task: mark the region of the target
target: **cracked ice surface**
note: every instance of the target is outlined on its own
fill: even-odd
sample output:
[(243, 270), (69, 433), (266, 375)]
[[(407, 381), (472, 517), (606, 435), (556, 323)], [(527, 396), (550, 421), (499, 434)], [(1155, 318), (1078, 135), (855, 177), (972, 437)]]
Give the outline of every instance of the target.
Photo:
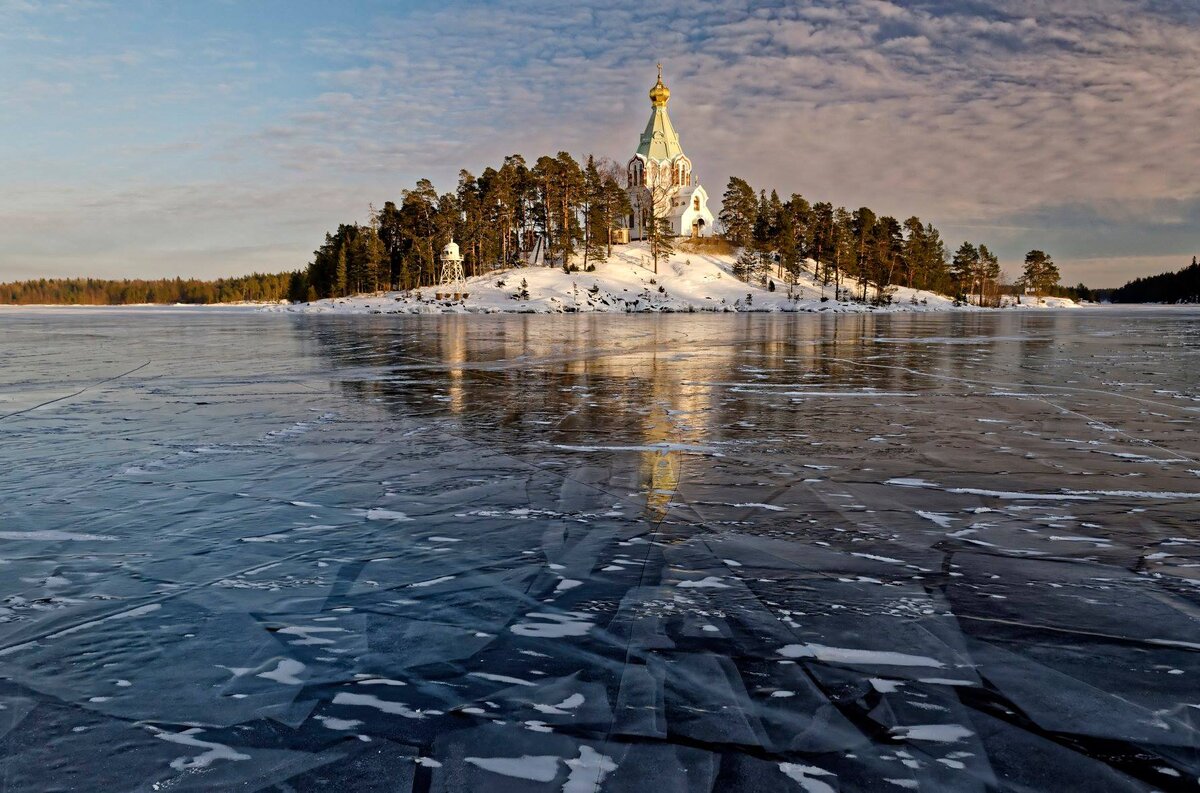
[(0, 786), (3, 790), (530, 791), (1192, 790), (1200, 773), (1200, 506), (1200, 314), (1186, 310), (900, 316), (292, 317), (230, 311), (5, 311), (0, 327)]

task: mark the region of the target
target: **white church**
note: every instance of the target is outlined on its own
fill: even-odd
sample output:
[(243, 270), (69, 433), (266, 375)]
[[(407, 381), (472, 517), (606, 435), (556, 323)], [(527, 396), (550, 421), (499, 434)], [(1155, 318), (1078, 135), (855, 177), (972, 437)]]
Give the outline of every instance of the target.
[(627, 168), (627, 187), (633, 210), (628, 223), (631, 239), (643, 239), (656, 218), (666, 219), (675, 236), (707, 236), (714, 233), (713, 216), (707, 206), (708, 194), (693, 178), (691, 161), (683, 152), (678, 135), (666, 110), (671, 91), (662, 83), (662, 67), (659, 63), (657, 83), (649, 91), (652, 108), (651, 116), (641, 136), (639, 145)]

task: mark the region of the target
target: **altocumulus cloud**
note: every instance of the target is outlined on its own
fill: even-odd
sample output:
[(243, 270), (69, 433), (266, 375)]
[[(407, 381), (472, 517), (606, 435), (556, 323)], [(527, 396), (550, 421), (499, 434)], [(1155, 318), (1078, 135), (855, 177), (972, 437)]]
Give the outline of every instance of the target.
[[(589, 4), (519, 0), (501, 5), (453, 2), (412, 9), (367, 3), (358, 14), (294, 25), (288, 42), (304, 88), (237, 123), (202, 116), (191, 133), (164, 132), (160, 147), (202, 138), (204, 146), (180, 172), (136, 180), (138, 216), (186, 205), (195, 221), (169, 241), (145, 232), (130, 235), (129, 249), (90, 233), (88, 220), (53, 252), (37, 251), (31, 234), (26, 251), (43, 271), (65, 263), (80, 272), (93, 248), (108, 262), (148, 268), (185, 252), (171, 271), (226, 272), (232, 267), (221, 252), (205, 263), (204, 240), (224, 240), (218, 247), (256, 249), (255, 267), (300, 266), (327, 226), (364, 214), (366, 202), (396, 198), (404, 186), (425, 175), (450, 190), (461, 166), (476, 171), (514, 151), (530, 155), (562, 149), (625, 158), (641, 129), (655, 60), (663, 60), (673, 93), (672, 114), (702, 178), (717, 195), (731, 172), (764, 187), (933, 220), (954, 243), (966, 237), (995, 245), (1011, 270), (1025, 249), (1038, 246), (1056, 252), (1068, 279), (1107, 284), (1178, 261), (1200, 246), (1194, 232), (1200, 191), (1200, 16), (1192, 3), (1163, 0), (998, 0), (964, 3), (839, 0), (778, 4), (688, 0)], [(97, 229), (122, 224), (121, 199), (135, 184), (98, 185)], [(120, 70), (162, 61), (117, 41), (106, 52), (87, 55)], [(0, 275), (21, 256), (22, 234), (11, 220), (18, 210), (10, 198), (0, 200), (0, 223), (17, 247), (0, 255)], [(117, 183), (154, 156), (148, 147), (110, 150)], [(49, 209), (46, 190), (80, 185), (39, 185), (21, 217), (31, 229)], [(229, 101), (250, 108), (260, 86), (248, 79)], [(177, 70), (197, 69), (186, 47), (173, 42)]]

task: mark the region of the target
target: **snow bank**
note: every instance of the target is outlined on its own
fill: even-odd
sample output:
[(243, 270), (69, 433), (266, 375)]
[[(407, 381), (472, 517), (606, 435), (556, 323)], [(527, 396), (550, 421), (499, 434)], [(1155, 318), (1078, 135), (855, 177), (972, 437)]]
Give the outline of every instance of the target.
[[(288, 306), (271, 306), (264, 310), (312, 313), (401, 313), (424, 314), (459, 313), (680, 312), (708, 311), (723, 312), (815, 312), (940, 311), (956, 308), (951, 298), (933, 292), (896, 287), (890, 305), (883, 307), (833, 299), (833, 286), (824, 286), (814, 277), (811, 259), (796, 285), (790, 287), (776, 277), (774, 291), (733, 276), (734, 256), (723, 254), (676, 252), (667, 263), (660, 262), (656, 274), (647, 245), (638, 242), (614, 247), (612, 256), (591, 272), (565, 272), (559, 267), (517, 267), (468, 279), (465, 290), (468, 296), (462, 300), (436, 299), (436, 288), (323, 300)], [(861, 288), (852, 278), (843, 281), (843, 291), (861, 295)], [(958, 310), (980, 310), (974, 307), (960, 306)]]

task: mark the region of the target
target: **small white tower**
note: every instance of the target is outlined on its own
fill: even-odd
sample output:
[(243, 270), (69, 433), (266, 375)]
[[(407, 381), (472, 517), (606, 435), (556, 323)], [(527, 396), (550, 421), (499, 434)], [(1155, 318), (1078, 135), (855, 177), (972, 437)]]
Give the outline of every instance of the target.
[(466, 296), (463, 290), (465, 283), (465, 277), (462, 265), (463, 259), (459, 247), (454, 241), (450, 241), (442, 250), (440, 257), (441, 264), (440, 287), (447, 291), (438, 293), (438, 299), (443, 299), (444, 295), (448, 296), (452, 294), (455, 300)]

